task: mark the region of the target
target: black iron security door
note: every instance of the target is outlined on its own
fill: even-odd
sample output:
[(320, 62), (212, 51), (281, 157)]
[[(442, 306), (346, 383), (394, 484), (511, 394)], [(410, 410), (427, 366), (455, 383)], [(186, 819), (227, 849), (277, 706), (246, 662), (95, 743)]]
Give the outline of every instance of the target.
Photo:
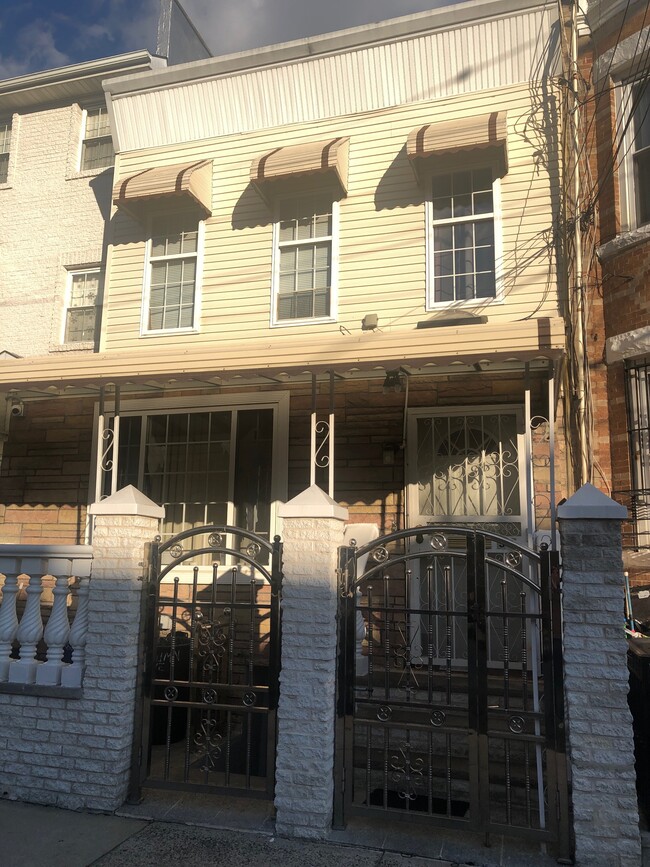
[(237, 793), (257, 797), (273, 798), (280, 647), (281, 541), (277, 536), (272, 544), (251, 532), (228, 526), (204, 526), (181, 533), (162, 544), (159, 540), (152, 545), (150, 582), (147, 601), (140, 744), (136, 744), (131, 797), (138, 797), (141, 786)]
[(341, 826), (354, 814), (373, 814), (489, 833), (510, 834), (555, 843), (561, 858), (570, 858), (563, 710), (558, 555), (554, 552), (535, 553), (504, 537), (472, 529), (429, 526), (391, 534), (360, 549), (340, 548), (339, 671), (335, 820)]

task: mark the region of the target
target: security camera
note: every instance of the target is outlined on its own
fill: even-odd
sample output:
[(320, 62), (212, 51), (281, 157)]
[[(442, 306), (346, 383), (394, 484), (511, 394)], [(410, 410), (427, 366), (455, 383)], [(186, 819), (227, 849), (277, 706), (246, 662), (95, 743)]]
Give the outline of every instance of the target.
[(12, 401), (10, 409), (10, 413), (12, 417), (22, 417), (24, 414), (24, 403), (21, 401)]

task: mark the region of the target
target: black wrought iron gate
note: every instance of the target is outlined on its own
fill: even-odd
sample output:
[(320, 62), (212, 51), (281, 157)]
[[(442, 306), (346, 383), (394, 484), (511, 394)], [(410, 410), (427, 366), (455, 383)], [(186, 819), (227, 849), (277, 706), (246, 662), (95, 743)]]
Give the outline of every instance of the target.
[(143, 659), (142, 696), (130, 796), (138, 799), (142, 786), (237, 793), (273, 798), (280, 645), (281, 538), (272, 543), (248, 531), (228, 526), (206, 526), (184, 532), (165, 542), (158, 540), (151, 545), (149, 586), (146, 601)]
[(560, 858), (571, 858), (563, 710), (558, 554), (548, 551), (536, 553), (502, 536), (473, 529), (429, 526), (391, 534), (360, 549), (340, 548), (339, 665), (335, 822), (342, 826), (352, 814), (380, 814), (488, 833), (514, 834), (555, 844)]

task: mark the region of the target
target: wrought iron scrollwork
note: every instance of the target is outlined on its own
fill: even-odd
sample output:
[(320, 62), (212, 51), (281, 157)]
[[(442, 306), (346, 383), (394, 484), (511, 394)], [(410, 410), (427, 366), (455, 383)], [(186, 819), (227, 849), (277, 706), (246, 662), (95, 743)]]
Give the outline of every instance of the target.
[(200, 727), (194, 737), (194, 744), (202, 753), (200, 769), (203, 771), (211, 771), (216, 769), (218, 759), (222, 751), (223, 736), (218, 732), (216, 720), (208, 717), (202, 717), (200, 723)]
[(398, 795), (401, 799), (413, 801), (417, 796), (417, 786), (424, 782), (424, 760), (420, 758), (412, 758), (410, 744), (406, 743), (399, 748), (399, 753), (392, 755), (390, 761), (391, 779), (397, 786)]

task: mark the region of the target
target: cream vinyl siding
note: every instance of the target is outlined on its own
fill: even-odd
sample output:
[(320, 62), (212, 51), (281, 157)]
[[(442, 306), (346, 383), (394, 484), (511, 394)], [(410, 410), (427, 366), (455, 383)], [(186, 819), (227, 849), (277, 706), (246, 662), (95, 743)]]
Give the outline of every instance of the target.
[[(557, 172), (556, 154), (549, 154), (540, 130), (538, 100), (549, 99), (542, 87), (532, 103), (528, 84), (437, 101), (425, 101), (360, 115), (212, 139), (119, 155), (115, 181), (148, 168), (207, 159), (213, 160), (212, 217), (206, 220), (200, 334), (173, 337), (174, 348), (226, 345), (231, 342), (261, 339), (273, 345), (286, 339), (286, 330), (271, 328), (272, 211), (248, 181), (251, 161), (273, 148), (350, 136), (348, 196), (340, 198), (338, 312), (335, 323), (314, 322), (291, 328), (292, 336), (313, 340), (340, 333), (340, 325), (357, 334), (364, 314), (377, 313), (382, 333), (415, 328), (417, 322), (436, 315), (425, 310), (426, 264), (425, 205), (428, 183), (419, 183), (406, 154), (407, 136), (415, 126), (496, 111), (507, 112), (509, 171), (501, 180), (504, 300), (458, 305), (489, 318), (489, 324), (514, 322), (529, 316), (556, 316), (558, 312), (554, 250), (542, 251), (553, 234), (549, 171)], [(127, 351), (141, 345), (140, 326), (144, 261), (144, 227), (118, 211), (114, 219), (114, 243), (110, 259), (101, 347), (105, 351)], [(476, 165), (485, 164), (485, 151), (466, 151), (459, 157), (465, 166), (476, 156)], [(148, 345), (171, 346), (170, 336), (146, 337)], [(433, 156), (432, 168), (438, 172), (442, 163)]]

